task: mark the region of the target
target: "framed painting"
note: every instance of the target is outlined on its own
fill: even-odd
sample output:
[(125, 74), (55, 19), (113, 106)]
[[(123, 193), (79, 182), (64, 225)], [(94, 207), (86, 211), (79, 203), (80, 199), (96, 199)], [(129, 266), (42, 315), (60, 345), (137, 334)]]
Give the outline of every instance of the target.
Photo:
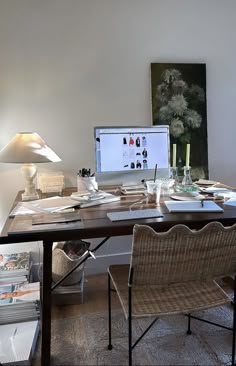
[(191, 145), (190, 156), (191, 175), (193, 180), (201, 178), (208, 179), (208, 154), (207, 131), (207, 115), (206, 92), (206, 65), (199, 63), (195, 64), (183, 63), (151, 63), (151, 84), (152, 106), (152, 118), (154, 126), (159, 124), (169, 125), (170, 131), (171, 156), (172, 156), (173, 144), (176, 144), (176, 161), (179, 168), (179, 175), (183, 175), (183, 168), (185, 164), (186, 152), (187, 143)]

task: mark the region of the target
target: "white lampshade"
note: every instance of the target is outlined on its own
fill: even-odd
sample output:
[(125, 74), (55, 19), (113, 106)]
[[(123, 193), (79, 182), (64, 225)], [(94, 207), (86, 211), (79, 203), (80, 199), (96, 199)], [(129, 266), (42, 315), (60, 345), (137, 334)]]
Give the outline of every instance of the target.
[(0, 162), (9, 163), (36, 163), (57, 162), (61, 160), (53, 150), (49, 147), (46, 144), (37, 133), (25, 132), (17, 133), (12, 139), (0, 152)]
[(33, 163), (38, 163), (57, 162), (61, 160), (53, 150), (49, 147), (46, 144), (37, 133), (27, 132), (23, 132), (21, 133), (17, 133), (12, 139), (0, 152), (0, 162), (5, 163), (19, 163), (24, 164), (21, 169), (24, 176), (26, 180), (26, 186), (25, 191), (22, 196), (22, 200), (30, 200), (37, 199), (38, 197), (33, 180), (35, 176), (37, 171), (36, 167)]

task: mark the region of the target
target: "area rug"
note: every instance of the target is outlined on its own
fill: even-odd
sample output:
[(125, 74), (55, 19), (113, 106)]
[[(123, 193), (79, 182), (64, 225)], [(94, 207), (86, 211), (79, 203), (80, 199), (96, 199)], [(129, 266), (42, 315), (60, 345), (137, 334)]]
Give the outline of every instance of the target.
[[(137, 366), (160, 365), (230, 365), (232, 332), (196, 320), (192, 320), (192, 335), (186, 335), (187, 323), (187, 318), (184, 316), (172, 316), (159, 319), (151, 329), (135, 348), (133, 352), (133, 365)], [(92, 313), (88, 315), (82, 315), (78, 314), (78, 317), (73, 317), (52, 321), (51, 358), (51, 366), (100, 366), (111, 365), (117, 366), (128, 365), (128, 339), (127, 324), (122, 312), (115, 310), (112, 316), (112, 340), (113, 348), (111, 351), (107, 349), (108, 342), (107, 313)], [(228, 326), (232, 326), (232, 306), (228, 305), (200, 312), (195, 314), (209, 320), (219, 322), (224, 325)], [(136, 340), (149, 323), (151, 319), (140, 319), (134, 321), (133, 339)], [(39, 365), (39, 350), (33, 363), (35, 366)]]

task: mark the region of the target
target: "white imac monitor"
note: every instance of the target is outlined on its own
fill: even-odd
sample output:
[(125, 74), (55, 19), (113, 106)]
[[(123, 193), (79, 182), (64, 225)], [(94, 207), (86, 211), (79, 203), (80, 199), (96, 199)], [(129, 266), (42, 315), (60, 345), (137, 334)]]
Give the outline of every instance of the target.
[(140, 184), (143, 179), (154, 179), (155, 165), (157, 164), (157, 177), (165, 178), (169, 177), (170, 163), (170, 153), (169, 130), (169, 126), (161, 125), (160, 126), (144, 127), (95, 127), (94, 131), (95, 143), (96, 175), (98, 183), (109, 184), (115, 184), (132, 185)]

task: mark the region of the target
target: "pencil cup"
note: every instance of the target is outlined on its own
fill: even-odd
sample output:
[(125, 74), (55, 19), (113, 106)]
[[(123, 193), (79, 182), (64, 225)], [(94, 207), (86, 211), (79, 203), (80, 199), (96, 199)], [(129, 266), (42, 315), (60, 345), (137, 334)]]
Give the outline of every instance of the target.
[(146, 182), (147, 186), (147, 191), (148, 203), (154, 203), (159, 204), (160, 200), (160, 196), (162, 183), (159, 181), (153, 182), (155, 181), (148, 181)]
[(96, 177), (95, 176), (89, 177), (85, 177), (77, 176), (77, 191), (80, 193), (89, 193), (94, 192), (98, 190), (98, 185), (96, 181)]

